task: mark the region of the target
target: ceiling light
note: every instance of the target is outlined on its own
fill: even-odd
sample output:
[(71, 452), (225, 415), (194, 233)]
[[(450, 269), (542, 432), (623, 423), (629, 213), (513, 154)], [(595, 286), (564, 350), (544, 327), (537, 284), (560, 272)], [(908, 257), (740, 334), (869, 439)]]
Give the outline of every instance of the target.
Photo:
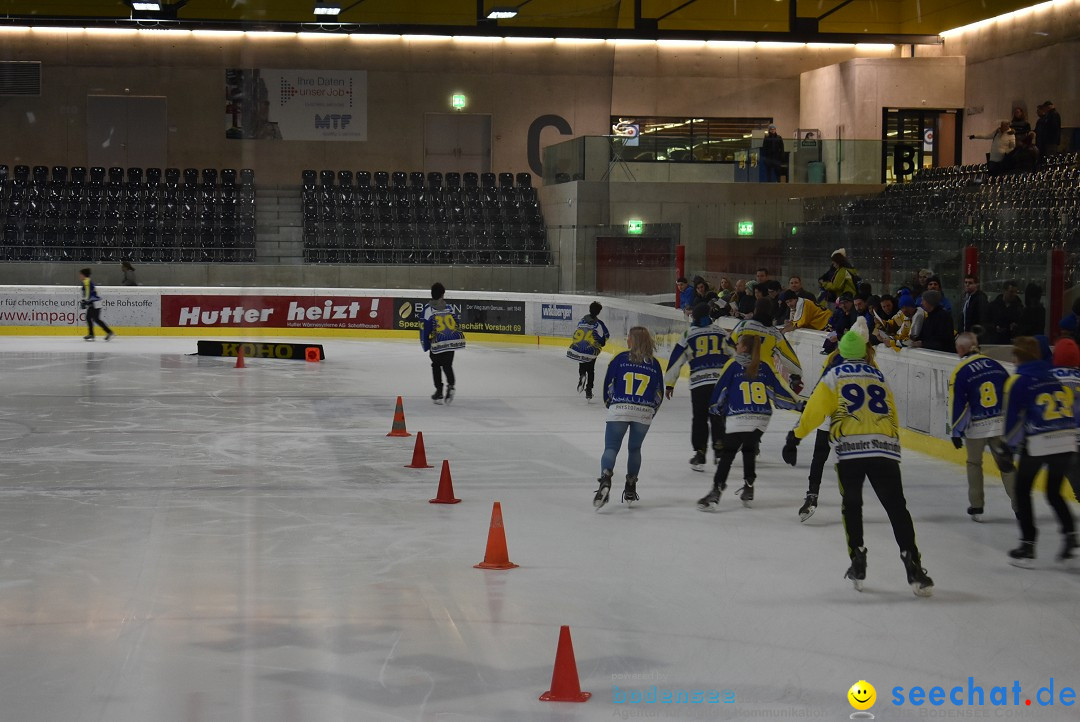
[(132, 5), (133, 10), (140, 11), (157, 12), (161, 12), (161, 4), (158, 2), (144, 2), (134, 1)]
[(326, 2), (320, 2), (316, 1), (314, 9), (314, 15), (338, 16), (342, 9), (340, 5), (336, 3)]
[(487, 19), (507, 19), (515, 17), (518, 13), (517, 9), (512, 7), (495, 7), (487, 14)]

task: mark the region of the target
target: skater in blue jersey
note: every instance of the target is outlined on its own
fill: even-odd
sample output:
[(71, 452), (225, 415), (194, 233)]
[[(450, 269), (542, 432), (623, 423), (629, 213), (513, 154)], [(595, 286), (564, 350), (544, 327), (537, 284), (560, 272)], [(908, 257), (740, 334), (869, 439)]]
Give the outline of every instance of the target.
[[(445, 287), (440, 283), (435, 283), (431, 289), (432, 302), (424, 307), (422, 316), (423, 322), (420, 331), (422, 349), (430, 354), (435, 392), (431, 398), (435, 404), (449, 403), (453, 402), (455, 391), (455, 375), (453, 369), (454, 351), (465, 347), (465, 335), (460, 329), (460, 320), (445, 300)], [(446, 392), (444, 397), (443, 374), (446, 379)]]
[(638, 326), (630, 329), (627, 341), (628, 350), (615, 356), (608, 366), (603, 388), (603, 398), (608, 411), (605, 439), (605, 448), (601, 462), (601, 472), (598, 489), (594, 497), (594, 505), (598, 510), (608, 502), (616, 458), (621, 448), (624, 436), (629, 432), (627, 472), (622, 501), (629, 503), (639, 500), (636, 488), (641, 461), (641, 447), (654, 415), (662, 403), (664, 387), (663, 374), (659, 363), (654, 357), (654, 344), (648, 329)]
[(582, 318), (578, 325), (567, 353), (567, 357), (579, 363), (579, 378), (577, 388), (578, 393), (585, 391), (587, 400), (591, 401), (593, 397), (596, 361), (609, 337), (608, 328), (598, 317), (603, 307), (599, 302), (591, 302), (588, 315)]

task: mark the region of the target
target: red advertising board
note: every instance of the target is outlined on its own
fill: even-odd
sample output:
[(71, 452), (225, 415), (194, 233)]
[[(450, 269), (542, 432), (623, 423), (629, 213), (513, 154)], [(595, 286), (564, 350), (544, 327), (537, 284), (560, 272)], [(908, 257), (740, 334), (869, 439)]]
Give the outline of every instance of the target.
[(392, 299), (383, 297), (212, 295), (162, 295), (161, 300), (161, 327), (180, 327), (203, 328), (228, 327), (374, 329), (393, 329)]

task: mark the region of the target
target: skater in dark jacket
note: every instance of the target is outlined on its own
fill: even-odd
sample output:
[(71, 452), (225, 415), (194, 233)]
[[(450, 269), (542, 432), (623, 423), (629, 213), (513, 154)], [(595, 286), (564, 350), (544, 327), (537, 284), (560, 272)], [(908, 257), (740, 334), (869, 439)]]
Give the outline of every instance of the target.
[(84, 339), (91, 342), (95, 340), (94, 327), (95, 322), (106, 332), (106, 341), (111, 340), (115, 335), (109, 326), (101, 320), (100, 313), (101, 298), (98, 293), (95, 285), (91, 280), (91, 271), (88, 267), (80, 270), (80, 278), (82, 289), (80, 305), (86, 312), (88, 332)]
[(567, 357), (579, 363), (579, 376), (577, 388), (578, 393), (585, 391), (587, 401), (593, 399), (596, 360), (599, 356), (609, 337), (608, 328), (598, 317), (603, 307), (600, 303), (595, 301), (590, 304), (589, 313), (580, 320), (567, 353)]

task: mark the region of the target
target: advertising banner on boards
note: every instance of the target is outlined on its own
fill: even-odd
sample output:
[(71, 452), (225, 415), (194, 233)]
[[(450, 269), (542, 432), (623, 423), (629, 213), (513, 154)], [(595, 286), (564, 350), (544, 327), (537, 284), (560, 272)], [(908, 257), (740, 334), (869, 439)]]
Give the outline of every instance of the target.
[[(446, 299), (448, 303), (458, 316), (461, 322), (459, 327), (466, 333), (471, 332), (524, 335), (525, 330), (525, 304), (521, 302), (496, 300), (460, 300)], [(421, 326), (423, 308), (431, 299), (399, 297), (393, 300), (394, 307), (393, 328), (400, 330), (412, 329), (419, 330)]]

